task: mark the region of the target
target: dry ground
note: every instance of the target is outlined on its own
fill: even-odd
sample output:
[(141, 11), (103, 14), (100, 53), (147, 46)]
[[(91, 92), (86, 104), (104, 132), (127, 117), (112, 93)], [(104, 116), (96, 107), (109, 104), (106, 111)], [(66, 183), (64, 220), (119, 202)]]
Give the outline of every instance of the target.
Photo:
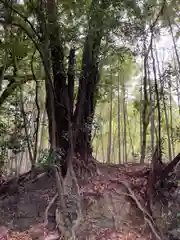
[[(133, 164), (121, 165), (108, 165), (98, 164), (99, 172), (95, 177), (81, 181), (80, 190), (82, 201), (83, 217), (76, 233), (77, 239), (82, 240), (114, 239), (130, 240), (137, 239), (141, 240), (156, 239), (156, 234), (152, 232), (157, 230), (155, 227), (150, 225), (144, 213), (145, 207), (147, 175), (148, 165)], [(28, 240), (30, 239), (51, 240), (50, 236), (57, 234), (56, 230), (55, 213), (55, 202), (50, 209), (48, 217), (49, 223), (45, 229), (43, 225), (45, 210), (48, 204), (55, 194), (55, 179), (50, 175), (46, 174), (40, 178), (35, 182), (30, 181), (18, 187), (16, 191), (9, 196), (7, 196), (0, 200), (0, 226), (4, 226), (8, 228), (9, 232), (8, 239)], [(164, 220), (158, 222), (163, 234), (167, 234), (167, 224), (163, 225)], [(0, 230), (0, 239), (6, 229), (2, 227)], [(131, 187), (133, 198), (127, 188), (126, 184)], [(159, 219), (162, 220), (162, 212), (159, 211)], [(158, 208), (163, 205), (159, 203)], [(166, 210), (163, 210), (163, 214), (165, 214)], [(163, 239), (171, 239), (167, 237)], [(157, 213), (157, 209), (154, 211)]]

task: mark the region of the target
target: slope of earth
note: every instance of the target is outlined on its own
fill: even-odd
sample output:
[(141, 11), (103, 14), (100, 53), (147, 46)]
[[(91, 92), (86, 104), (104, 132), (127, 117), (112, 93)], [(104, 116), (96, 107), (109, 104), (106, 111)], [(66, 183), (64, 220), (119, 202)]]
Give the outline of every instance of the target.
[[(168, 215), (169, 211), (166, 203), (162, 203), (159, 199), (153, 206), (156, 214), (156, 219), (162, 219), (162, 213), (165, 220), (166, 218), (166, 223), (162, 220), (156, 224), (146, 210), (146, 188), (149, 168), (148, 165), (133, 164), (119, 165), (104, 165), (98, 163), (98, 174), (91, 179), (87, 179), (80, 184), (80, 189), (82, 212), (82, 216), (79, 227), (76, 232), (77, 239), (81, 240), (116, 239), (129, 240), (137, 239), (141, 240), (156, 239), (175, 239), (174, 234), (169, 237), (168, 232), (177, 229), (177, 224), (171, 227), (173, 219), (169, 220), (170, 217), (172, 218), (173, 214)], [(55, 213), (56, 205), (56, 201), (51, 207), (48, 212), (48, 225), (43, 225), (48, 204), (53, 198), (56, 192), (55, 181), (51, 174), (45, 174), (34, 182), (30, 181), (18, 187), (18, 191), (9, 196), (7, 196), (0, 200), (0, 229), (0, 239), (24, 239), (29, 240), (29, 239), (52, 240), (59, 239), (59, 235), (56, 229)], [(180, 205), (176, 204), (173, 211), (177, 213), (177, 210)], [(160, 238), (162, 235), (167, 237)], [(168, 204), (173, 202), (169, 200)], [(162, 211), (158, 210), (163, 207)], [(4, 237), (8, 234), (8, 238)]]

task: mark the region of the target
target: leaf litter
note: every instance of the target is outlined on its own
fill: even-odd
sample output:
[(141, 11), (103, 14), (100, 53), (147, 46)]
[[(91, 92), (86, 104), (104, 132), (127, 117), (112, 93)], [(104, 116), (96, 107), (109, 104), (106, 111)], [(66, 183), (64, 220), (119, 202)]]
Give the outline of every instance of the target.
[[(144, 173), (150, 168), (146, 165), (125, 164), (120, 166), (104, 166), (99, 163), (100, 173), (94, 177), (80, 186), (80, 193), (82, 197), (93, 194), (97, 196), (101, 196), (102, 198), (108, 194), (115, 195), (117, 197), (124, 193), (118, 191), (117, 185), (121, 182), (127, 182), (131, 187), (139, 200), (144, 199), (144, 194), (146, 186), (147, 181), (147, 177)], [(142, 220), (142, 225), (134, 225), (130, 222), (126, 221), (128, 222), (120, 229), (116, 228), (118, 227), (110, 228), (100, 227), (93, 224), (90, 227), (90, 234), (85, 234), (84, 237), (81, 231), (78, 239), (92, 239), (98, 240), (102, 239), (123, 240), (132, 240), (136, 239), (138, 240), (153, 239), (151, 232), (145, 230), (145, 224)], [(33, 220), (33, 224), (29, 224), (29, 228), (24, 229), (20, 231), (18, 229), (19, 225), (16, 230), (10, 227), (8, 237), (4, 238), (0, 228), (0, 240), (7, 240), (5, 239), (14, 240), (29, 240), (34, 239), (36, 234), (36, 239), (47, 240), (49, 236), (53, 236), (54, 233), (54, 239), (59, 239), (58, 238), (56, 230), (46, 227), (44, 228), (42, 223), (43, 221), (43, 214), (45, 209), (40, 208), (41, 213), (36, 214), (36, 216)], [(20, 193), (22, 199), (25, 191), (28, 196), (29, 202), (26, 198), (23, 204), (28, 207), (34, 195), (38, 195), (38, 198), (45, 202), (44, 206), (49, 202), (55, 192), (55, 190), (47, 184), (47, 188), (41, 188), (42, 183), (35, 187), (30, 186), (30, 191), (26, 191), (26, 185), (25, 190)], [(134, 213), (133, 218), (136, 223), (136, 216)], [(12, 218), (16, 219), (16, 215)], [(44, 185), (45, 180), (42, 180)], [(3, 205), (2, 200), (0, 205)], [(7, 220), (5, 225), (8, 225)], [(127, 199), (128, 195), (125, 193)], [(26, 220), (28, 217), (26, 215)], [(48, 239), (53, 239), (52, 237)], [(36, 183), (32, 184), (35, 185)]]

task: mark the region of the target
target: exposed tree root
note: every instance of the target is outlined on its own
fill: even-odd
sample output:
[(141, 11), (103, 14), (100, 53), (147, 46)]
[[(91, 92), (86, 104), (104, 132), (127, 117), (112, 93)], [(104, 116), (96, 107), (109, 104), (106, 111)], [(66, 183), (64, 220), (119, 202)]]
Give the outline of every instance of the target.
[(76, 174), (76, 177), (79, 179), (88, 179), (89, 177), (93, 177), (95, 174), (96, 176), (96, 174), (98, 170), (96, 162), (93, 158), (90, 158), (85, 161), (79, 157), (78, 156), (73, 158), (73, 167)]
[[(18, 192), (18, 187), (21, 186), (27, 182), (30, 181), (33, 183), (40, 179), (40, 178), (45, 176), (47, 173), (53, 169), (51, 167), (39, 168), (38, 167), (34, 169), (29, 171), (28, 172), (23, 174), (18, 177), (14, 177), (0, 184), (0, 199), (4, 198), (9, 195), (13, 195), (13, 194)], [(97, 172), (97, 165), (93, 158), (90, 158), (85, 162), (77, 156), (73, 158), (73, 168), (75, 169), (76, 175), (79, 179), (87, 179), (90, 177), (94, 176)]]
[(34, 177), (34, 179), (32, 179), (32, 183), (36, 182), (38, 180), (48, 174), (46, 173), (48, 172), (44, 172), (42, 173), (41, 173)]
[[(142, 213), (144, 217), (145, 222), (147, 223), (153, 233), (156, 238), (156, 239), (161, 240), (162, 240), (162, 237), (161, 239), (160, 234), (158, 230), (157, 231), (157, 227), (152, 217), (145, 208), (146, 207), (143, 207), (141, 203), (136, 196), (134, 192), (129, 185), (129, 184), (123, 181), (118, 180), (114, 179), (109, 179), (112, 183), (116, 183), (124, 185), (127, 189), (129, 193), (130, 194), (122, 193), (124, 195), (132, 198)], [(121, 196), (121, 193), (117, 193), (120, 194)]]
[(37, 168), (32, 170), (31, 170), (26, 173), (22, 174), (18, 177), (14, 177), (10, 179), (9, 179), (5, 182), (2, 183), (0, 187), (0, 195), (1, 199), (6, 197), (8, 195), (13, 195), (13, 194), (18, 192), (18, 187), (23, 185), (24, 184), (29, 181), (35, 182), (36, 181), (47, 174), (49, 170), (48, 168), (43, 169)]
[(56, 193), (49, 203), (45, 210), (44, 221), (44, 226), (47, 226), (48, 224), (48, 214), (50, 209), (56, 200), (58, 196), (58, 194)]
[[(61, 174), (57, 169), (55, 170), (57, 186), (58, 194), (56, 213), (56, 221), (57, 227), (59, 231), (64, 238), (65, 240), (76, 239), (75, 234), (76, 230), (78, 227), (82, 217), (81, 202), (79, 187), (75, 173), (73, 167), (72, 162), (70, 162), (68, 168), (66, 176), (63, 180)], [(54, 198), (56, 197), (55, 195)]]
[[(80, 193), (77, 178), (82, 178), (87, 179), (91, 177), (97, 173), (98, 167), (96, 163), (93, 158), (86, 162), (77, 157), (74, 157), (72, 163), (68, 169), (66, 177), (63, 179), (60, 172), (60, 167), (56, 167), (56, 174), (57, 192), (51, 200), (45, 210), (44, 217), (44, 226), (48, 226), (48, 214), (50, 209), (55, 201), (57, 200), (56, 219), (58, 229), (62, 236), (66, 239), (75, 239), (75, 234), (78, 227), (82, 218), (82, 214)], [(127, 189), (127, 193), (115, 192), (120, 195), (124, 195), (131, 198), (143, 215), (145, 223), (149, 228), (153, 234), (155, 239), (161, 240), (161, 234), (154, 219), (153, 218), (152, 214), (148, 208), (136, 195), (136, 194), (132, 189), (129, 183), (117, 179), (113, 179), (108, 176), (109, 182), (121, 184)], [(14, 185), (14, 181), (20, 185), (28, 181), (34, 182), (42, 177), (48, 173), (48, 169), (45, 170), (37, 171), (36, 175), (32, 178), (31, 171), (22, 175), (17, 179), (12, 179), (6, 182), (1, 184), (0, 189), (0, 194), (4, 195), (11, 190), (11, 185)], [(164, 167), (162, 171), (157, 175), (156, 188), (158, 187), (158, 181), (165, 181), (164, 176), (166, 178), (180, 160), (180, 154), (171, 163)], [(148, 193), (146, 201), (150, 197), (152, 198), (155, 184), (153, 185), (150, 178), (149, 178), (147, 186), (147, 190), (151, 185), (153, 188), (153, 190)], [(145, 175), (151, 174), (148, 169)], [(76, 217), (72, 217), (73, 213)]]
[(180, 152), (169, 164), (165, 167), (160, 175), (160, 179), (161, 181), (165, 180), (168, 176), (173, 170), (180, 161)]

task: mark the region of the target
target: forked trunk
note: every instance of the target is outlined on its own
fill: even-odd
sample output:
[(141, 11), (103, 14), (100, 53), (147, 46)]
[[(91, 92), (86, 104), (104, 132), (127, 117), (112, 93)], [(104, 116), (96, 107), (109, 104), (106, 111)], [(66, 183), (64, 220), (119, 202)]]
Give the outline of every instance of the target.
[(104, 13), (102, 16), (102, 11), (105, 12), (109, 5), (109, 1), (102, 1), (100, 4), (98, 0), (93, 0), (91, 5), (91, 9), (89, 21), (89, 27), (87, 36), (85, 41), (82, 62), (82, 68), (79, 83), (78, 95), (76, 107), (74, 117), (74, 121), (78, 126), (77, 142), (76, 143), (75, 151), (84, 157), (92, 154), (91, 141), (91, 137), (92, 123), (94, 115), (96, 103), (97, 86), (99, 82), (99, 57), (101, 42), (104, 32), (103, 20), (106, 17)]

